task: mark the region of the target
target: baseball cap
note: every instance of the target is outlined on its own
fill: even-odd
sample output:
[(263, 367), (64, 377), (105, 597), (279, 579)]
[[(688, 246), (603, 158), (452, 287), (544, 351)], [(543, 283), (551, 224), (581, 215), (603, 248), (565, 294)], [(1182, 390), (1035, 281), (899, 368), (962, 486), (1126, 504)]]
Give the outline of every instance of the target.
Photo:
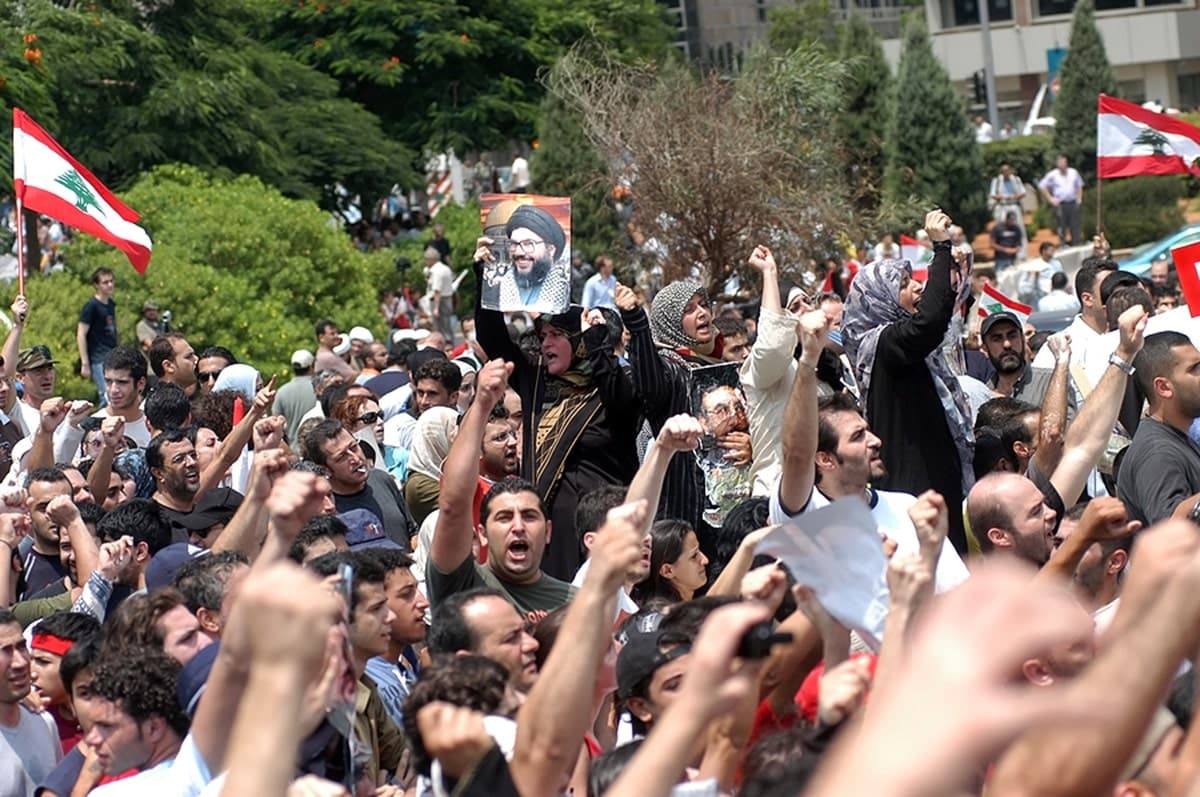
[(143, 306), (143, 310), (154, 310), (156, 311), (160, 309), (158, 304), (154, 301), (149, 299), (144, 302)]
[(176, 691), (177, 700), (180, 706), (190, 718), (194, 717), (197, 706), (205, 690), (206, 684), (219, 653), (219, 642), (213, 642), (202, 649), (183, 666), (178, 677)]
[(1001, 322), (1007, 322), (1013, 324), (1020, 332), (1023, 328), (1021, 322), (1015, 314), (1007, 311), (1001, 311), (1001, 312), (990, 314), (981, 322), (981, 335), (986, 335), (992, 327)]
[(387, 548), (403, 550), (401, 546), (388, 537), (380, 519), (376, 514), (367, 509), (361, 508), (355, 508), (339, 514), (340, 519), (344, 522), (348, 530), (346, 538), (347, 544), (351, 550), (358, 550), (370, 548)]
[(16, 367), (18, 371), (22, 371), (33, 370), (47, 366), (56, 364), (56, 360), (54, 360), (48, 347), (44, 345), (38, 345), (22, 350), (19, 354)]
[(227, 524), (240, 506), (243, 499), (242, 494), (228, 487), (210, 489), (199, 497), (192, 511), (186, 514), (177, 514), (173, 517), (176, 523), (190, 531), (204, 531), (219, 523)]
[(154, 555), (147, 567), (145, 574), (146, 587), (148, 591), (172, 584), (175, 575), (189, 560), (208, 553), (207, 549), (185, 543), (174, 543), (167, 546)]
[[(640, 619), (636, 625), (626, 631), (626, 641), (618, 656), (616, 671), (618, 700), (625, 700), (632, 696), (639, 686), (651, 678), (658, 668), (690, 652), (691, 644), (685, 641), (667, 646), (662, 645), (665, 635), (652, 620), (657, 616), (652, 614)], [(652, 625), (654, 630), (648, 630)]]
[(364, 327), (360, 326), (355, 326), (349, 331), (348, 335), (349, 341), (357, 341), (365, 343), (373, 343), (375, 340), (371, 331)]
[(311, 367), (315, 363), (315, 358), (312, 352), (304, 349), (293, 351), (290, 362), (293, 366), (297, 368), (303, 369)]

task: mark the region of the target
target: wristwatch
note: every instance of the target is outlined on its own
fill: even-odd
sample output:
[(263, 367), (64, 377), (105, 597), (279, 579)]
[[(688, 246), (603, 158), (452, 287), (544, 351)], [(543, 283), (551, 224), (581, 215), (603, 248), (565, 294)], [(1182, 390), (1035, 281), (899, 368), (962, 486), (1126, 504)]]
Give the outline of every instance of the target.
[(1126, 375), (1132, 377), (1136, 369), (1132, 364), (1120, 358), (1114, 353), (1108, 359), (1108, 363), (1118, 368), (1126, 373)]

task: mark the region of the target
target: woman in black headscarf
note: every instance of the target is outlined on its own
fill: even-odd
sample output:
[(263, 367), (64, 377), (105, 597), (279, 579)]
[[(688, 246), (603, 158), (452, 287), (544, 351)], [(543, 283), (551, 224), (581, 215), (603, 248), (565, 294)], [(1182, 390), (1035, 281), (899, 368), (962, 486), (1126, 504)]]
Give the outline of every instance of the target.
[[(489, 358), (502, 358), (515, 364), (510, 383), (521, 397), (524, 419), (521, 475), (535, 485), (547, 508), (553, 531), (543, 559), (542, 571), (569, 582), (582, 561), (579, 539), (575, 527), (575, 510), (581, 496), (603, 485), (627, 486), (639, 467), (635, 441), (641, 424), (640, 405), (631, 380), (614, 355), (607, 324), (596, 310), (585, 316), (582, 307), (572, 306), (563, 314), (539, 317), (536, 328), (542, 344), (535, 360), (527, 358), (510, 336), (502, 314), (476, 306), (476, 337)], [(476, 253), (477, 268), (491, 253), (482, 238)]]

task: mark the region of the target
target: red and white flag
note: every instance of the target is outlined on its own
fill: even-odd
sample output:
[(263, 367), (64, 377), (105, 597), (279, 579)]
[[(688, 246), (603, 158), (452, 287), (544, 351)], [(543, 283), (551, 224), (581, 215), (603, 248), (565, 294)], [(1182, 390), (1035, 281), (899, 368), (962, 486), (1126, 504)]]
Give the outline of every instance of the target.
[(1200, 129), (1169, 115), (1153, 112), (1138, 105), (1101, 94), (1099, 98), (1097, 125), (1097, 170), (1099, 178), (1114, 178), (1141, 175), (1165, 175), (1191, 173), (1200, 176)]
[(978, 314), (985, 318), (991, 315), (1003, 312), (1008, 312), (1018, 317), (1022, 329), (1033, 311), (1032, 307), (1014, 300), (989, 284), (985, 283), (977, 303)]
[(1180, 286), (1186, 299), (1190, 315), (1194, 317), (1200, 316), (1200, 241), (1170, 250), (1175, 264)]
[(900, 242), (901, 258), (908, 260), (912, 268), (913, 279), (923, 282), (928, 280), (928, 265), (932, 258), (932, 248), (925, 247), (919, 240), (904, 234), (900, 234)]
[(140, 216), (116, 197), (87, 169), (77, 161), (23, 111), (13, 108), (13, 159), (15, 195), (26, 208), (46, 215), (108, 243), (123, 251), (138, 274), (144, 274), (151, 255), (152, 243), (145, 230), (136, 224)]

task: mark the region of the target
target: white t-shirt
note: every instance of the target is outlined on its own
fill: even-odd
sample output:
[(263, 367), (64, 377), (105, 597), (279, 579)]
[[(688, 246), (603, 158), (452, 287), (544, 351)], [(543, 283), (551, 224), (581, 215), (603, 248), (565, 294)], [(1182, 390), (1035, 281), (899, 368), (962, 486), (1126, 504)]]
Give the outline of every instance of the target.
[[(896, 554), (919, 554), (919, 539), (907, 512), (916, 502), (916, 498), (906, 493), (870, 490), (871, 510), (880, 532), (897, 544)], [(934, 579), (935, 593), (945, 592), (966, 581), (969, 575), (966, 567), (952, 545), (944, 542), (935, 570)], [(770, 523), (781, 524), (801, 514), (812, 512), (829, 505), (832, 501), (814, 486), (807, 503), (803, 509), (794, 515), (787, 514), (781, 504), (778, 487), (772, 491), (769, 503)]]
[(1068, 167), (1065, 174), (1061, 172), (1056, 168), (1047, 173), (1039, 183), (1039, 187), (1059, 201), (1076, 201), (1083, 184), (1082, 178), (1074, 168)]
[[(1073, 361), (1082, 363), (1082, 355), (1093, 340), (1101, 337), (1101, 333), (1096, 332), (1086, 323), (1081, 315), (1077, 315), (1071, 323), (1063, 332), (1070, 336)], [(1034, 368), (1053, 370), (1056, 364), (1054, 356), (1049, 346), (1043, 346), (1036, 355), (1032, 364)]]
[(132, 777), (101, 786), (91, 792), (91, 797), (197, 797), (213, 778), (197, 748), (190, 733), (184, 740), (176, 756)]
[[(151, 438), (144, 414), (140, 418), (134, 421), (125, 420), (124, 434), (135, 441), (139, 447), (144, 448), (148, 446)], [(111, 417), (107, 407), (93, 413), (92, 417), (101, 418)]]
[(530, 182), (530, 178), (527, 161), (524, 157), (518, 156), (513, 162), (511, 166), (510, 184), (512, 189), (528, 188)]
[[(634, 602), (628, 593), (622, 587), (617, 590), (618, 598), (615, 612), (614, 621), (619, 618), (622, 612), (632, 615), (637, 613), (639, 609), (638, 605)], [(580, 566), (571, 583), (574, 587), (578, 588), (582, 587), (590, 567), (590, 557)]]

